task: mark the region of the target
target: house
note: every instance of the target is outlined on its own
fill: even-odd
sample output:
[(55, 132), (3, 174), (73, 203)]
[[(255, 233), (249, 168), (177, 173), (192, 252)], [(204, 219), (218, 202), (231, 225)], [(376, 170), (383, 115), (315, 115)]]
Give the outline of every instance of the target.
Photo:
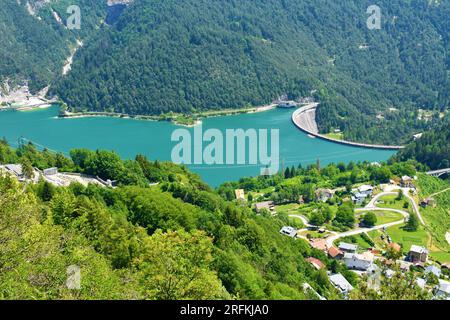
[(343, 294), (346, 295), (355, 288), (345, 279), (345, 277), (338, 273), (330, 276), (329, 277), (330, 282)]
[(314, 248), (323, 251), (327, 251), (327, 244), (325, 239), (313, 239), (311, 240), (310, 241), (310, 245)]
[(247, 200), (245, 198), (245, 191), (242, 189), (236, 189), (235, 192), (235, 196), (237, 200), (241, 200), (243, 201)]
[(374, 259), (374, 255), (370, 252), (369, 253), (368, 251), (361, 254), (353, 253), (346, 253), (344, 256), (344, 262), (349, 269), (354, 269), (363, 271), (367, 271), (373, 264)]
[(359, 187), (358, 186), (358, 191), (360, 194), (364, 194), (368, 196), (371, 196), (373, 193), (374, 187), (370, 185), (363, 185)]
[(52, 168), (44, 169), (43, 172), (44, 176), (48, 176), (55, 175), (58, 173), (58, 168), (54, 167)]
[(325, 268), (325, 265), (318, 259), (311, 257), (307, 258), (306, 261), (307, 261), (314, 267), (318, 270)]
[(419, 263), (421, 262), (426, 263), (428, 259), (428, 250), (425, 248), (420, 246), (414, 245), (412, 245), (410, 250), (408, 254), (408, 261), (412, 262), (413, 263)]
[(436, 289), (435, 296), (438, 299), (443, 299), (450, 300), (450, 282), (448, 281), (443, 280), (439, 280), (439, 284)]
[(409, 271), (412, 264), (406, 261), (401, 261), (399, 267), (402, 272), (405, 272)]
[(401, 187), (408, 188), (414, 188), (414, 185), (413, 178), (412, 178), (408, 176), (403, 176), (400, 183)]
[(6, 166), (5, 164), (5, 169), (11, 174), (15, 175), (20, 180), (24, 178), (22, 170), (22, 165), (20, 164), (7, 164)]
[(297, 230), (295, 228), (287, 226), (284, 226), (280, 231), (281, 234), (288, 236), (292, 238), (295, 238), (297, 235)]
[(356, 205), (362, 205), (364, 202), (369, 196), (369, 195), (361, 193), (358, 192), (353, 195), (352, 196), (352, 202)]
[(426, 285), (426, 280), (422, 278), (417, 278), (416, 280), (416, 284), (422, 289), (424, 289)]
[(358, 246), (354, 244), (344, 243), (346, 242), (341, 242), (339, 245), (339, 249), (345, 253), (356, 253)]
[(317, 189), (315, 193), (316, 197), (316, 201), (321, 202), (326, 202), (333, 197), (333, 191), (329, 189)]
[(298, 106), (299, 104), (297, 102), (293, 101), (281, 101), (278, 103), (278, 107), (281, 108), (294, 108)]
[(330, 257), (334, 259), (340, 259), (344, 257), (344, 253), (342, 251), (335, 247), (330, 247), (328, 251), (329, 258)]
[(268, 211), (273, 214), (276, 214), (275, 206), (273, 201), (266, 201), (264, 202), (256, 203), (255, 206), (256, 212), (259, 213), (264, 209)]
[(440, 277), (442, 272), (441, 273), (441, 269), (434, 265), (432, 265), (425, 268), (425, 274), (433, 273), (435, 276), (439, 278)]
[(433, 208), (436, 204), (434, 199), (432, 198), (427, 198), (422, 201), (421, 200), (420, 206), (424, 208), (425, 208), (429, 206), (433, 206)]

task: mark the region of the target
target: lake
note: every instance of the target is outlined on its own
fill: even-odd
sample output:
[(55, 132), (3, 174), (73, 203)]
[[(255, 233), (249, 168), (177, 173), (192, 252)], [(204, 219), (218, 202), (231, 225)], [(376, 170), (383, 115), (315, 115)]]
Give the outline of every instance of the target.
[[(19, 138), (23, 137), (42, 147), (61, 152), (67, 155), (71, 149), (80, 148), (114, 150), (124, 158), (131, 159), (137, 154), (145, 154), (149, 159), (167, 161), (171, 159), (171, 152), (176, 143), (171, 141), (172, 132), (179, 127), (168, 122), (157, 122), (141, 120), (113, 118), (77, 118), (67, 119), (57, 118), (58, 112), (57, 106), (46, 109), (25, 112), (13, 111), (6, 111), (0, 112), (0, 136), (5, 137), (13, 147), (17, 147)], [(216, 128), (223, 132), (228, 129), (279, 129), (280, 153), (281, 162), (286, 166), (308, 165), (315, 162), (319, 158), (323, 166), (332, 162), (369, 161), (385, 161), (395, 152), (387, 150), (378, 150), (353, 147), (333, 143), (318, 139), (312, 139), (295, 127), (291, 120), (292, 109), (275, 109), (266, 112), (209, 118), (203, 120), (203, 129)], [(260, 173), (261, 165), (236, 165), (232, 166), (222, 165), (209, 166), (205, 165), (190, 165), (189, 168), (200, 175), (206, 182), (215, 187), (226, 181), (233, 181), (245, 176), (254, 176)], [(188, 129), (193, 132), (192, 128)]]

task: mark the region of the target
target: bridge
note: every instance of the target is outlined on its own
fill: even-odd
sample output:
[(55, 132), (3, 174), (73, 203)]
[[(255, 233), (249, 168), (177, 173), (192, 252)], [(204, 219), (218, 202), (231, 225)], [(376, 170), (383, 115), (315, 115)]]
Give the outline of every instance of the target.
[(434, 177), (439, 177), (445, 174), (450, 174), (450, 168), (445, 168), (447, 169), (443, 169), (426, 172), (428, 173), (426, 174)]

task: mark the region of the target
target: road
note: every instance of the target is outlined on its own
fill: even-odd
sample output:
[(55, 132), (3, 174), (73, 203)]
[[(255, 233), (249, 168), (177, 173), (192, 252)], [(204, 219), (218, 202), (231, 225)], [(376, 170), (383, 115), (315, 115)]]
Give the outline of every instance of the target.
[(409, 213), (405, 211), (394, 209), (386, 208), (368, 207), (360, 208), (355, 210), (356, 212), (379, 211), (388, 211), (400, 213), (404, 216), (404, 219), (398, 221), (385, 224), (372, 227), (373, 228), (360, 228), (341, 233), (335, 234), (331, 236), (326, 239), (327, 246), (328, 248), (332, 247), (334, 242), (339, 239), (344, 237), (356, 235), (373, 231), (391, 227), (405, 223), (405, 220), (409, 218)]
[(449, 191), (450, 191), (450, 188), (446, 188), (448, 189), (445, 189), (441, 191), (435, 193), (428, 196), (428, 198), (431, 198), (446, 192)]
[[(390, 208), (386, 208), (376, 207), (376, 203), (381, 197), (389, 195), (397, 195), (398, 192), (389, 191), (378, 194), (368, 203), (366, 207), (360, 208), (355, 209), (356, 212), (379, 211), (389, 211), (399, 213), (404, 217), (404, 219), (397, 221), (381, 225), (375, 226), (371, 228), (359, 228), (345, 232), (339, 233), (334, 232), (326, 230), (332, 234), (326, 239), (326, 243), (328, 248), (332, 247), (334, 242), (339, 239), (344, 237), (357, 235), (398, 225), (403, 224), (406, 222), (410, 215), (409, 213), (403, 210), (396, 209)], [(412, 205), (414, 211), (423, 225), (426, 225), (420, 213), (418, 206), (414, 200), (409, 194), (410, 189), (406, 188), (401, 188), (402, 192)], [(313, 227), (308, 222), (307, 218), (301, 215), (295, 214), (290, 214), (289, 217), (297, 218), (301, 220), (306, 227)], [(448, 190), (444, 190), (443, 192)]]
[[(398, 189), (402, 191), (404, 195), (409, 201), (412, 205), (413, 209), (422, 225), (425, 225), (425, 222), (421, 214), (418, 206), (414, 199), (410, 196), (409, 192), (410, 188), (402, 188)], [(375, 196), (369, 203), (366, 207), (367, 208), (372, 208), (376, 207), (376, 203), (381, 197), (389, 195), (396, 195), (399, 193), (397, 192), (390, 191), (388, 192), (383, 192)]]

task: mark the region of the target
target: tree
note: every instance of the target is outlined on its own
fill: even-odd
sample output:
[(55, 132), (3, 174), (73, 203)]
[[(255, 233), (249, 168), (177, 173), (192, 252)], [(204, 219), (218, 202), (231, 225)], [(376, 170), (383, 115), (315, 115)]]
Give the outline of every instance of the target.
[(342, 205), (339, 208), (336, 214), (334, 221), (335, 221), (340, 224), (345, 226), (351, 228), (354, 226), (355, 221), (355, 217), (354, 210), (351, 203), (347, 202)]
[(55, 189), (48, 181), (44, 181), (43, 185), (42, 186), (41, 197), (43, 201), (50, 201), (54, 195)]
[(419, 227), (419, 221), (417, 216), (415, 213), (411, 213), (407, 223), (406, 225), (406, 229), (410, 231), (417, 231)]
[(310, 221), (309, 221), (311, 225), (319, 226), (323, 225), (326, 220), (322, 212), (318, 211), (314, 211), (311, 215)]
[(392, 278), (382, 277), (380, 281), (380, 286), (379, 290), (370, 289), (367, 283), (367, 276), (360, 282), (360, 286), (355, 290), (351, 291), (349, 296), (351, 300), (428, 300), (431, 298), (431, 294), (425, 290), (421, 289), (416, 282), (416, 276), (411, 272), (403, 274), (397, 270), (397, 271)]
[(145, 289), (144, 296), (148, 299), (175, 300), (176, 299), (218, 299), (228, 297), (225, 292), (215, 272), (210, 269), (212, 261), (212, 244), (211, 239), (207, 238), (203, 232), (197, 231), (192, 234), (180, 230), (175, 232), (169, 232), (165, 234), (159, 231), (146, 239), (145, 248), (143, 254), (134, 260), (134, 264), (138, 271), (139, 275), (138, 279), (142, 284)]
[(377, 221), (377, 217), (373, 212), (369, 212), (365, 214), (362, 220), (363, 224), (368, 227), (372, 227), (376, 225)]
[(34, 177), (34, 170), (31, 162), (28, 157), (23, 157), (21, 160), (22, 172), (23, 176), (27, 179), (33, 179)]

